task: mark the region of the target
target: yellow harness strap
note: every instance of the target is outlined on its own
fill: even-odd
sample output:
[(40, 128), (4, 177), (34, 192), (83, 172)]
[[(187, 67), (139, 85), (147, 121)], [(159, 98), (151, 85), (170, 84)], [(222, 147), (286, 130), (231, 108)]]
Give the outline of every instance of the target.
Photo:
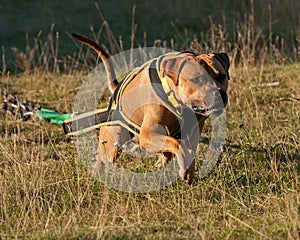
[(179, 104), (177, 100), (174, 95), (174, 93), (170, 88), (168, 83), (167, 80), (166, 76), (164, 75), (161, 79), (161, 81), (163, 88), (164, 91), (168, 97), (169, 102), (176, 108), (180, 105)]

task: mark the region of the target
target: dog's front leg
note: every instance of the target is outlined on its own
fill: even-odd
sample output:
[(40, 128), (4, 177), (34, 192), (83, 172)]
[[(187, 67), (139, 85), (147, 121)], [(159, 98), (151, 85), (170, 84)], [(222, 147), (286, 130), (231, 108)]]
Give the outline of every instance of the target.
[[(182, 141), (181, 139), (180, 145), (182, 148), (184, 152), (184, 159), (182, 160), (184, 164), (184, 170), (183, 172), (181, 168), (181, 175), (184, 180), (188, 183), (192, 183), (194, 177), (195, 169), (195, 150), (192, 148), (189, 140), (183, 139)], [(178, 160), (179, 161), (180, 161), (179, 157)]]
[(192, 181), (194, 176), (194, 157), (191, 150), (188, 148), (188, 144), (183, 140), (182, 142), (172, 137), (163, 135), (149, 130), (149, 128), (141, 128), (140, 139), (140, 147), (144, 149), (148, 152), (153, 153), (157, 152), (160, 153), (170, 153), (176, 156), (179, 165), (180, 171), (180, 175), (189, 185)]

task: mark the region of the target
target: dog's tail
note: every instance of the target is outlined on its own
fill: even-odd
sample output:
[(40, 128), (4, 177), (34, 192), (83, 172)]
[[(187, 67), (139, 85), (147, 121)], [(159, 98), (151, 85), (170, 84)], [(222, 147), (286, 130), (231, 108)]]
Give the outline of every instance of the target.
[(97, 52), (99, 56), (102, 60), (104, 64), (106, 71), (108, 80), (108, 84), (109, 90), (113, 93), (118, 86), (119, 84), (116, 78), (114, 67), (110, 59), (110, 55), (99, 45), (95, 42), (88, 38), (80, 35), (78, 34), (72, 33), (73, 38), (74, 38), (80, 42), (81, 42), (93, 49)]

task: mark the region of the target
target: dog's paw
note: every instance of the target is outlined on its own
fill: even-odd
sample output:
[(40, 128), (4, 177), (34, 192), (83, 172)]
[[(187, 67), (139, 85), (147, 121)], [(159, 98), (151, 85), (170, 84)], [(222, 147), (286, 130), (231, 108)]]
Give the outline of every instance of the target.
[(191, 184), (192, 184), (194, 177), (194, 175), (188, 174), (187, 175), (185, 181), (186, 183), (190, 185)]

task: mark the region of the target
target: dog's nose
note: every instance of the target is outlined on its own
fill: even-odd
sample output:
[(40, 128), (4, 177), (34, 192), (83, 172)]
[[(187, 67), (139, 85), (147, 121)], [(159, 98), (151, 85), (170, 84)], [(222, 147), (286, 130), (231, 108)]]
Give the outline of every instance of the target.
[(219, 92), (223, 102), (225, 108), (228, 102), (228, 96), (226, 92), (226, 91), (221, 88), (218, 88)]

